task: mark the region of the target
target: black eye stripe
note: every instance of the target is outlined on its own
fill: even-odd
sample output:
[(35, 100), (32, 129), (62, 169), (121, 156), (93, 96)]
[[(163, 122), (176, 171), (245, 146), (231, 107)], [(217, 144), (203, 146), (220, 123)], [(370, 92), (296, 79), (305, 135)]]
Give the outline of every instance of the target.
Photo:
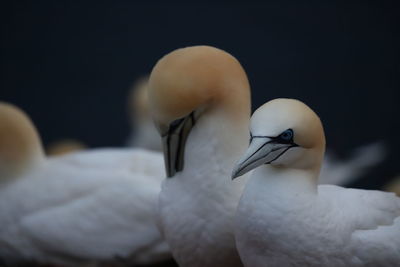
[(253, 139), (254, 138), (269, 138), (278, 143), (282, 143), (285, 144), (290, 143), (294, 144), (293, 140), (294, 136), (294, 133), (292, 129), (288, 129), (286, 130), (277, 136), (273, 137), (269, 136), (253, 135), (250, 131), (250, 143)]
[(272, 138), (274, 137), (266, 136), (251, 136), (251, 139), (256, 138)]
[(289, 141), (293, 139), (293, 130), (291, 129), (289, 129), (285, 131), (278, 136), (278, 138), (283, 139), (281, 140)]
[(294, 138), (293, 130), (291, 129), (287, 129), (274, 139), (278, 142), (281, 143), (293, 143), (293, 136)]

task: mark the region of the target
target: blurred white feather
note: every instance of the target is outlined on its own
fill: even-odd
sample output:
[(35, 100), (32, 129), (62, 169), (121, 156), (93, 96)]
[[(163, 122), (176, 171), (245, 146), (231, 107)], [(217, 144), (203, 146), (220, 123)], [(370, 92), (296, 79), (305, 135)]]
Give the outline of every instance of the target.
[(371, 168), (382, 162), (385, 158), (386, 154), (386, 149), (384, 143), (380, 141), (378, 141), (355, 149), (351, 154), (351, 155), (348, 159), (342, 160), (338, 159), (331, 151), (327, 151), (322, 165), (319, 183), (322, 184), (346, 185), (355, 181), (367, 172)]
[(143, 148), (156, 151), (162, 151), (161, 143), (161, 139), (155, 127), (150, 114), (148, 104), (147, 87), (148, 89), (148, 78), (149, 77), (145, 76), (138, 79), (133, 85), (130, 90), (128, 98), (128, 116), (130, 121), (131, 127), (131, 133), (127, 141), (127, 145), (131, 147), (136, 147)]

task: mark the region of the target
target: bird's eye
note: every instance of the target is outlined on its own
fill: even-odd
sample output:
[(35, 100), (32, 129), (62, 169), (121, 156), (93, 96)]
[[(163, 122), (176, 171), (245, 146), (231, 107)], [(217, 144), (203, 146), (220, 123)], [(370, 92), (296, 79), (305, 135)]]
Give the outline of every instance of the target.
[(293, 130), (291, 129), (289, 129), (280, 134), (279, 139), (280, 139), (285, 142), (289, 142), (292, 141), (293, 137)]

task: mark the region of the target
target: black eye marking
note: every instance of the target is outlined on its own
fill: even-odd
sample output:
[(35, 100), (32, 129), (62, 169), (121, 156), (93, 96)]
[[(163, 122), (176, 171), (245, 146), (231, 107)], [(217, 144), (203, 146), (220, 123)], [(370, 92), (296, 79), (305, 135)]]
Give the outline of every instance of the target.
[(255, 138), (268, 138), (272, 139), (272, 140), (268, 142), (272, 142), (284, 144), (291, 144), (294, 146), (299, 146), (293, 142), (294, 135), (294, 131), (291, 129), (287, 129), (279, 135), (274, 137), (268, 136), (255, 135), (254, 137), (250, 131), (250, 143)]
[(293, 140), (294, 134), (292, 129), (287, 129), (278, 136), (277, 135), (276, 140), (280, 143), (293, 143)]

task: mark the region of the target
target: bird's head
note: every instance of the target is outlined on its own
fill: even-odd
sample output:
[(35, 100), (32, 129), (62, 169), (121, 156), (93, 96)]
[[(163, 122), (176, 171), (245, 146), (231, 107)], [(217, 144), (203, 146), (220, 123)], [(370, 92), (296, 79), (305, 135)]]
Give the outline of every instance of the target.
[(208, 46), (195, 46), (176, 50), (161, 58), (154, 67), (150, 75), (149, 84), (149, 102), (152, 115), (157, 129), (162, 137), (167, 176), (171, 177), (183, 169), (183, 159), (185, 142), (195, 122), (205, 112), (212, 110), (223, 110), (230, 114), (232, 119), (240, 120), (244, 114), (248, 114), (250, 109), (250, 93), (248, 80), (245, 72), (240, 64), (233, 56), (222, 50)]
[(242, 175), (251, 170), (265, 164), (269, 164), (274, 167), (280, 168), (303, 169), (312, 169), (319, 170), (325, 149), (325, 138), (322, 124), (318, 116), (306, 105), (300, 101), (292, 99), (276, 99), (266, 103), (255, 111), (251, 119), (251, 138), (249, 146), (243, 157), (239, 160), (233, 172), (232, 177), (235, 178)]

